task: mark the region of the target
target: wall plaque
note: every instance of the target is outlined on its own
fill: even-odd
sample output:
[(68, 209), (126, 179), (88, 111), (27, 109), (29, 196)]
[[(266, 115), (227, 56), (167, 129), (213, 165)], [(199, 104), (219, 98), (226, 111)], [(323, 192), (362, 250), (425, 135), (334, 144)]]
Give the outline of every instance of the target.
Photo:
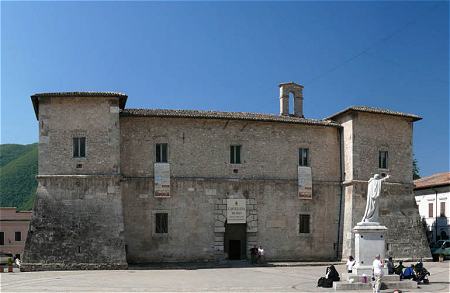
[(312, 180), (311, 167), (298, 166), (298, 194), (299, 198), (304, 199), (312, 199)]
[(155, 196), (164, 197), (170, 196), (170, 164), (168, 163), (155, 163), (154, 166), (154, 184)]
[(227, 199), (227, 224), (247, 223), (246, 222), (246, 199)]

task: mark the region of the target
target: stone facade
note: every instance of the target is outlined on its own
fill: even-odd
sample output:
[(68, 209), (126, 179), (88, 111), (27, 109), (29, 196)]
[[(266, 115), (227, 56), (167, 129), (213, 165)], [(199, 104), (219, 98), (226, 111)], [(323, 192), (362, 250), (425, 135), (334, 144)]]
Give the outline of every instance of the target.
[[(373, 172), (378, 172), (378, 150), (389, 151), (389, 170), (380, 170), (391, 175), (381, 202), (381, 215), (389, 229), (387, 240), (392, 256), (428, 256), (422, 245), (423, 234), (415, 226), (417, 214), (412, 194), (412, 122), (421, 118), (413, 115), (374, 109), (349, 109), (326, 120), (303, 119), (303, 87), (294, 83), (280, 84), (280, 116), (264, 114), (196, 111), (125, 109), (126, 95), (111, 93), (61, 93), (39, 94), (32, 96), (40, 127), (38, 192), (23, 264), (23, 270), (90, 268), (123, 268), (129, 263), (177, 261), (221, 261), (236, 253), (245, 258), (253, 245), (263, 245), (267, 260), (333, 260), (353, 253), (351, 230), (364, 211), (367, 180)], [(161, 179), (155, 172), (157, 144), (167, 144), (167, 163), (170, 169), (170, 197), (155, 196), (155, 186)], [(299, 149), (308, 149), (308, 162), (312, 175), (312, 199), (299, 199)], [(245, 224), (231, 224), (227, 222), (227, 199), (245, 199)], [(86, 155), (82, 159), (72, 156), (73, 137), (86, 137)], [(230, 150), (231, 145), (240, 145), (240, 163), (231, 163)], [(294, 114), (289, 116), (288, 102), (289, 92), (294, 94)], [(167, 216), (166, 227), (158, 228), (157, 214)], [(398, 231), (395, 225), (400, 222), (412, 228), (414, 232)], [(406, 250), (402, 251), (406, 239), (410, 241)], [(307, 222), (300, 222), (300, 215), (307, 218)]]
[[(412, 145), (413, 121), (400, 116), (392, 115), (375, 115), (371, 113), (354, 111), (332, 117), (338, 122), (342, 123), (344, 135), (344, 154), (345, 160), (344, 169), (345, 179), (343, 183), (345, 196), (344, 219), (343, 250), (342, 259), (347, 259), (349, 255), (354, 255), (354, 235), (351, 231), (356, 224), (362, 220), (367, 199), (367, 180), (375, 173), (384, 174), (390, 174), (391, 178), (382, 185), (382, 195), (380, 199), (380, 223), (388, 228), (386, 235), (386, 255), (399, 259), (424, 258), (430, 258), (430, 253), (426, 238), (421, 229), (421, 221), (414, 199), (412, 177)], [(383, 169), (378, 166), (379, 151), (387, 151), (389, 155), (387, 168)]]

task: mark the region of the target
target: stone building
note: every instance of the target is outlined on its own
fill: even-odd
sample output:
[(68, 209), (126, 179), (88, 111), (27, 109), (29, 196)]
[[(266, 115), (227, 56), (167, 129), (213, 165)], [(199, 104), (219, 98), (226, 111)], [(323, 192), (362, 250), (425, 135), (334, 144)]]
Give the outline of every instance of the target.
[(0, 209), (0, 252), (5, 253), (9, 253), (19, 258), (23, 255), (26, 237), (27, 237), (31, 216), (32, 215), (30, 211), (16, 211), (16, 207), (4, 207)]
[[(392, 176), (385, 185), (381, 202), (382, 223), (390, 229), (387, 236), (389, 254), (399, 258), (429, 257), (425, 236), (419, 228), (420, 218), (414, 201), (412, 178), (412, 144), (413, 122), (422, 119), (415, 115), (365, 107), (353, 107), (322, 120), (303, 118), (303, 86), (292, 82), (280, 84), (280, 115), (252, 113), (179, 110), (125, 109), (127, 96), (119, 93), (102, 92), (41, 93), (31, 96), (39, 126), (39, 168), (37, 196), (22, 270), (89, 268), (125, 268), (128, 263), (183, 261), (217, 261), (225, 259), (245, 259), (253, 245), (263, 245), (268, 260), (328, 260), (345, 258), (353, 252), (351, 230), (364, 212), (367, 181), (372, 173), (388, 173)], [(398, 230), (398, 222), (410, 230)], [(293, 99), (294, 109), (289, 109), (289, 99)]]
[(450, 233), (450, 172), (444, 172), (421, 178), (414, 181), (415, 187), (414, 192), (416, 201), (422, 221), (426, 224), (427, 230), (427, 236), (430, 243), (434, 243), (439, 240), (448, 240)]

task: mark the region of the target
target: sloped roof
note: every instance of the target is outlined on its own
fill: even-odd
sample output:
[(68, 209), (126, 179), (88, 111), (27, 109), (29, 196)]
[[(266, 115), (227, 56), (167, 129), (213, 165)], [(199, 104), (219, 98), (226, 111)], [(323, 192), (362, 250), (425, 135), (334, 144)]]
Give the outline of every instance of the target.
[(450, 172), (442, 172), (444, 173), (439, 173), (431, 175), (432, 176), (425, 177), (415, 180), (414, 181), (415, 189), (423, 189), (441, 186), (450, 185)]
[(324, 119), (331, 119), (331, 120), (348, 112), (354, 111), (361, 112), (390, 115), (398, 116), (412, 119), (412, 121), (417, 121), (422, 119), (420, 116), (413, 114), (406, 113), (385, 109), (373, 107), (361, 106), (352, 106), (344, 110), (334, 114)]
[(213, 111), (191, 110), (179, 110), (157, 109), (126, 109), (121, 111), (120, 115), (124, 117), (161, 117), (184, 118), (218, 119), (235, 120), (248, 120), (255, 121), (278, 122), (285, 123), (304, 124), (324, 126), (341, 127), (338, 123), (328, 120), (307, 119), (294, 116), (286, 116), (256, 113), (242, 112), (225, 112)]

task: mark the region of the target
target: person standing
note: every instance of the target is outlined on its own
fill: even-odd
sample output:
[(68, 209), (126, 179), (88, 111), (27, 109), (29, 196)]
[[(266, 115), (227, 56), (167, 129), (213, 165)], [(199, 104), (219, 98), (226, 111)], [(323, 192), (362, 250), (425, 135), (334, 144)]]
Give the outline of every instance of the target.
[(261, 245), (260, 247), (259, 245), (258, 252), (258, 263), (261, 264), (264, 262), (264, 250)]
[(256, 245), (254, 245), (253, 248), (250, 249), (251, 263), (251, 264), (255, 264), (257, 259), (258, 251), (258, 249)]
[(381, 284), (381, 280), (383, 273), (382, 269), (383, 265), (383, 263), (379, 254), (378, 254), (373, 262), (373, 266), (372, 270), (373, 274), (372, 280), (374, 281), (373, 290), (374, 293), (379, 293), (380, 291)]
[(389, 257), (387, 262), (386, 265), (387, 263), (388, 274), (390, 275), (394, 274), (394, 265), (392, 257)]
[(354, 256), (349, 256), (348, 260), (346, 264), (347, 269), (348, 273), (352, 273), (352, 270), (355, 263), (355, 261), (353, 257)]

